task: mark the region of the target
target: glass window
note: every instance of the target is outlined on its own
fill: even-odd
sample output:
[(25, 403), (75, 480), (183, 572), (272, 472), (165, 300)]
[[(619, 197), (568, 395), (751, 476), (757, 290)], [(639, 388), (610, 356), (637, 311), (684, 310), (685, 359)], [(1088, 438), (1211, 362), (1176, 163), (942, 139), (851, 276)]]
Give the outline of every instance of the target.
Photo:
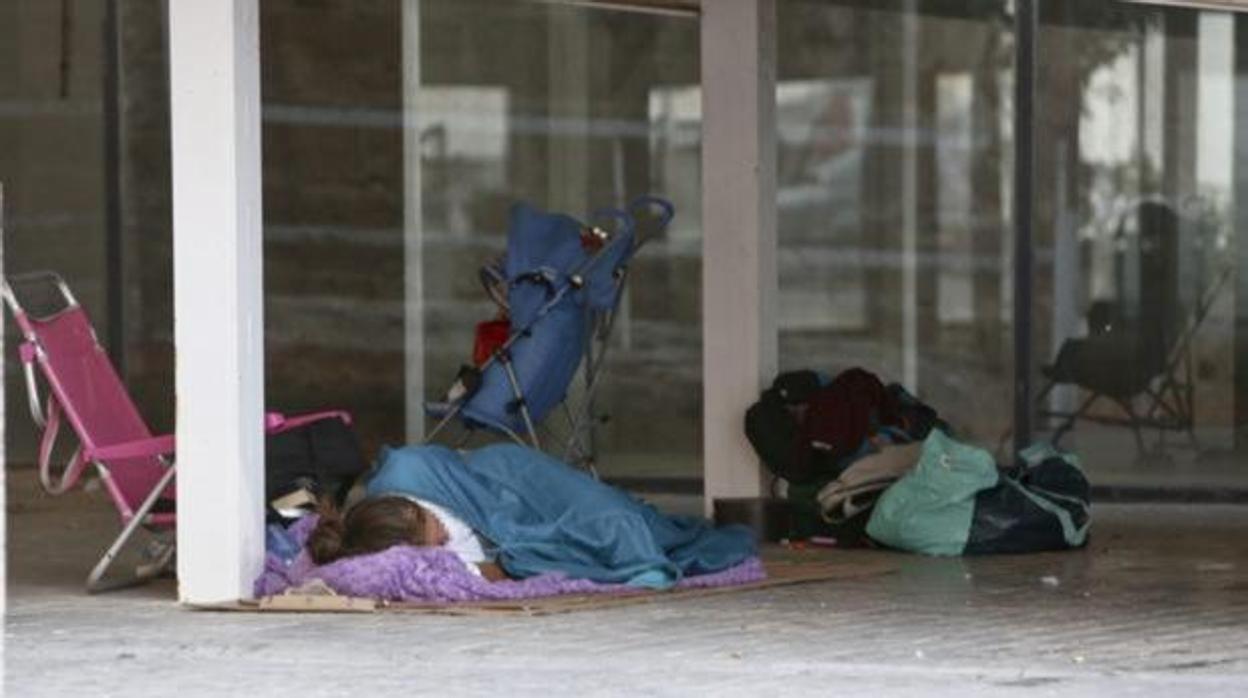
[[(1064, 444), (1075, 447), (1098, 483), (1179, 487), (1242, 484), (1247, 476), (1233, 454), (1238, 428), (1241, 449), (1248, 391), (1243, 336), (1241, 257), (1235, 214), (1247, 170), (1237, 151), (1243, 119), (1244, 19), (1224, 12), (1153, 8), (1132, 3), (1043, 2), (1038, 99), (1036, 198), (1036, 278), (1033, 310), (1035, 373), (1040, 389), (1057, 380), (1038, 404), (1040, 436), (1062, 436)], [(1068, 433), (1062, 433), (1070, 413), (1081, 415)]]
[(783, 369), (812, 368), (834, 373), (856, 365), (903, 384), (938, 409), (964, 438), (994, 447), (1010, 430), (1012, 389), (1009, 189), (1011, 180), (1011, 28), (1002, 20), (1005, 2), (984, 2), (949, 12), (948, 3), (918, 3), (918, 12), (903, 10), (903, 3), (817, 2), (779, 2), (778, 161), (780, 360)]
[[(105, 50), (102, 31), (106, 12), (105, 3), (6, 2), (0, 5), (0, 182), (4, 187), (3, 212), (5, 275), (47, 270), (60, 273), (88, 313), (103, 343), (110, 339), (109, 280), (107, 270), (107, 170), (105, 162)], [(7, 321), (6, 413), (14, 427), (6, 430), (10, 462), (35, 462), (35, 430), (29, 422), (24, 385), (15, 361), (16, 327)]]
[[(669, 197), (678, 210), (668, 234), (646, 245), (630, 269), (631, 282), (620, 307), (596, 405), (606, 420), (598, 431), (599, 470), (608, 475), (696, 475), (700, 473), (700, 102), (698, 94), (698, 25), (695, 18), (512, 0), (424, 0), (414, 23), (402, 3), (264, 3), (263, 19), (267, 392), (269, 405), (293, 410), (338, 404), (355, 412), (367, 447), (403, 442), (410, 411), (422, 409), (404, 398), (408, 366), (404, 259), (417, 260), (423, 277), (423, 396), (436, 401), (472, 356), (475, 326), (498, 312), (479, 281), (478, 270), (505, 250), (508, 207), (516, 200), (583, 218), (600, 206), (617, 206), (647, 192)], [(404, 158), (404, 123), (417, 128), (419, 196), (405, 187), (416, 178)], [(404, 216), (419, 215), (419, 251), (405, 250)], [(418, 56), (404, 55), (403, 21), (419, 28)], [(404, 96), (405, 70), (419, 72), (418, 92)], [(547, 419), (557, 436), (562, 414)], [(574, 403), (585, 397), (573, 387)]]

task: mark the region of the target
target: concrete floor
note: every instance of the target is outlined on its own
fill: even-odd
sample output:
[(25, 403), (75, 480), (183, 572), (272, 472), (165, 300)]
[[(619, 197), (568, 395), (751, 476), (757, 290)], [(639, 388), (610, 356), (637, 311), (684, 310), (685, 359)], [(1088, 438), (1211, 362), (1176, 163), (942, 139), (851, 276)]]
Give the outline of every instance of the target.
[(9, 605), (5, 638), (5, 689), (8, 696), (217, 696), (230, 694), (322, 696), (415, 694), (454, 695), (786, 695), (1061, 695), (1245, 696), (1248, 687), (1248, 507), (1103, 506), (1097, 509), (1092, 547), (1085, 551), (1004, 558), (932, 559), (867, 551), (784, 553), (827, 556), (851, 564), (866, 557), (894, 561), (900, 569), (891, 575), (540, 618), (492, 618), (381, 614), (361, 616), (197, 613), (176, 606), (172, 582), (90, 598), (80, 591), (81, 581), (116, 524), (98, 491), (54, 500), (37, 497), (30, 477), (10, 477)]

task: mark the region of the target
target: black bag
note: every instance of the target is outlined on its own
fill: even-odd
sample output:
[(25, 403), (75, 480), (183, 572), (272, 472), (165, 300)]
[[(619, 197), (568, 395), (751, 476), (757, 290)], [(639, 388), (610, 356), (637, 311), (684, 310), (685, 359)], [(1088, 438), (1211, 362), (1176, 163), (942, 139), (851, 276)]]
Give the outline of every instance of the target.
[(795, 371), (782, 374), (776, 378), (771, 387), (762, 393), (759, 400), (747, 409), (745, 417), (745, 433), (762, 461), (774, 475), (792, 482), (807, 482), (813, 475), (808, 460), (799, 458), (801, 426), (795, 413), (819, 386), (819, 376), (812, 371)]
[(354, 481), (367, 469), (358, 440), (352, 427), (343, 419), (336, 416), (328, 416), (288, 428), (273, 430), (266, 437), (266, 475), (265, 480), (267, 516), (270, 522), (287, 520), (273, 506), (274, 501), (300, 491), (306, 491), (314, 499), (327, 496), (341, 507)]
[(860, 449), (864, 438), (887, 426), (900, 431), (910, 440), (922, 441), (933, 428), (949, 429), (935, 410), (895, 384), (885, 387), (874, 374), (856, 368), (844, 371), (829, 383), (816, 371), (802, 370), (781, 373), (745, 413), (745, 433), (760, 459), (772, 474), (792, 484), (823, 484), (840, 475)]
[(1086, 533), (1090, 519), (1090, 484), (1080, 469), (1063, 457), (1054, 455), (1035, 465), (1003, 473), (1001, 484), (977, 493), (974, 513), (963, 554), (983, 554), (990, 553), (1013, 554), (1066, 549), (1086, 545)]

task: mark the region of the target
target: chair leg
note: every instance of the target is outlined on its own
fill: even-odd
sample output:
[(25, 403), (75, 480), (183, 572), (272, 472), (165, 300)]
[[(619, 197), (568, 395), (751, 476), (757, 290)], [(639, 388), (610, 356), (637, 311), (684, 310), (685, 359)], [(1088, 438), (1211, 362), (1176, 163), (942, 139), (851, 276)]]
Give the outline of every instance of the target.
[(1189, 391), (1167, 377), (1160, 390), (1156, 391), (1146, 387), (1145, 393), (1151, 401), (1149, 414), (1145, 415), (1148, 419), (1161, 419), (1157, 415), (1158, 411), (1164, 414), (1161, 416), (1170, 421), (1169, 425), (1163, 423), (1158, 426), (1159, 446), (1164, 451), (1166, 444), (1165, 434), (1169, 430), (1181, 431), (1186, 434), (1192, 451), (1199, 450), (1199, 443), (1194, 432), (1194, 419), (1192, 415), (1191, 398), (1184, 394)]
[(158, 543), (157, 552), (150, 556), (151, 561), (138, 566), (136, 570), (137, 576), (145, 580), (159, 576), (165, 571), (169, 569), (176, 551), (176, 542)]
[(1078, 409), (1066, 416), (1066, 418), (1054, 433), (1049, 442), (1054, 446), (1058, 446), (1061, 439), (1074, 425), (1077, 419), (1100, 397), (1100, 393), (1092, 393), (1083, 403)]
[(519, 408), (529, 436), (533, 448), (540, 450), (541, 448), (540, 441), (525, 400), (524, 395), (510, 360), (504, 359), (503, 366), (515, 396), (519, 403)]
[(454, 447), (457, 451), (463, 449), (469, 442), (475, 434), (473, 429), (469, 427), (465, 427), (463, 433), (456, 442)]
[(1055, 388), (1057, 384), (1056, 381), (1050, 380), (1047, 383), (1036, 396), (1034, 400), (1037, 405), (1042, 405), (1047, 397)]
[[(172, 481), (176, 467), (170, 466), (162, 477), (127, 523), (119, 535), (97, 563), (87, 578), (86, 586), (88, 593), (95, 593), (137, 585), (146, 582), (160, 572), (160, 567), (146, 575), (140, 574), (133, 577), (107, 582), (102, 581), (103, 576), (119, 553), (148, 515), (160, 496)], [(172, 545), (169, 551), (163, 556), (167, 559), (172, 554)]]
[(462, 409), (462, 403), (454, 405), (450, 411), (445, 415), (425, 437), (425, 444), (433, 443), (432, 441)]
[(1199, 452), (1200, 448), (1200, 444), (1194, 431), (1194, 420), (1190, 419), (1186, 422), (1186, 432), (1189, 440), (1190, 446), (1193, 451)]
[(1140, 419), (1131, 403), (1130, 399), (1117, 400), (1122, 409), (1127, 413), (1136, 443), (1137, 447), (1137, 453), (1143, 455), (1145, 451), (1141, 430)]
[[(1184, 425), (1193, 451), (1199, 451), (1199, 443), (1194, 431), (1195, 418), (1194, 399), (1195, 381), (1190, 351), (1184, 353), (1185, 375), (1185, 381), (1180, 398)], [(1181, 392), (1176, 388), (1176, 393)]]
[[(592, 471), (594, 458), (593, 443), (586, 444), (584, 431), (590, 431), (592, 436), (592, 415), (587, 419), (583, 419), (585, 412), (576, 415), (565, 400), (562, 407), (569, 424), (570, 434), (564, 447), (564, 460), (586, 468)], [(582, 406), (583, 410), (589, 410), (589, 406)]]

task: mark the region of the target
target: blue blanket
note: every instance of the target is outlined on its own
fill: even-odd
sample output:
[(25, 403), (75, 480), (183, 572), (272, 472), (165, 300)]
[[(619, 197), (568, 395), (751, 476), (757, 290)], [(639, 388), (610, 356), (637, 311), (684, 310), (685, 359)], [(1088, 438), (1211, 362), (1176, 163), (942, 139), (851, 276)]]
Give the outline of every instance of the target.
[(499, 444), (462, 455), (441, 446), (414, 446), (382, 450), (376, 471), (367, 485), (367, 495), (407, 494), (448, 508), (496, 546), (499, 564), (514, 577), (523, 578), (549, 572), (563, 572), (570, 577), (656, 588), (672, 587), (683, 575), (703, 574), (728, 568), (756, 554), (752, 533), (744, 527), (713, 528), (700, 518), (667, 516), (636, 499), (538, 451), (511, 444)]

